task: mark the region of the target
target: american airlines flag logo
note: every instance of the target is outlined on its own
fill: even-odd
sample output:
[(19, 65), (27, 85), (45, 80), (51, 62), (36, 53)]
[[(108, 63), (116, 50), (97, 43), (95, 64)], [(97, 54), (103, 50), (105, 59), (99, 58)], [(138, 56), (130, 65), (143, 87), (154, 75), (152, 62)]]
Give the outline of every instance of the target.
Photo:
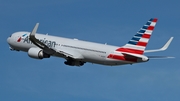
[(17, 42), (20, 42), (22, 39), (23, 38), (28, 34), (24, 34), (19, 38), (18, 38)]

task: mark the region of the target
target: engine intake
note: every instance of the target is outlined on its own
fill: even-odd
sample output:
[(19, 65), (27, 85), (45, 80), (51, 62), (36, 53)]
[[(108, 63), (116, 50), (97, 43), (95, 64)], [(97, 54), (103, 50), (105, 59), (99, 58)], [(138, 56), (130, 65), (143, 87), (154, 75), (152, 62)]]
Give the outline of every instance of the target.
[(28, 51), (28, 56), (32, 58), (38, 59), (49, 58), (51, 56), (49, 55), (44, 52), (43, 51), (42, 49), (38, 48), (30, 48)]

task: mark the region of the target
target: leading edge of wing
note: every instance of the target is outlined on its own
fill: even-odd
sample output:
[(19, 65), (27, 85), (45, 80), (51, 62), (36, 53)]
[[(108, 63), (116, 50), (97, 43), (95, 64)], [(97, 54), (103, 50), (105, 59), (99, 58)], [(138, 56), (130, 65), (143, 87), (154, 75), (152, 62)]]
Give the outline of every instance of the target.
[(165, 50), (168, 48), (174, 37), (171, 37), (162, 48), (158, 49), (150, 50), (145, 50), (145, 53), (152, 52), (164, 51)]
[(53, 48), (51, 48), (46, 45), (37, 39), (36, 39), (35, 35), (37, 31), (39, 24), (40, 23), (36, 23), (35, 27), (34, 28), (30, 34), (29, 36), (31, 37), (29, 38), (32, 42), (34, 44), (38, 47), (42, 49), (43, 49), (44, 52), (50, 55), (52, 55), (56, 53), (65, 58), (69, 58), (68, 57), (75, 59), (84, 59), (84, 58), (79, 52), (67, 50), (68, 49), (64, 50), (60, 50)]

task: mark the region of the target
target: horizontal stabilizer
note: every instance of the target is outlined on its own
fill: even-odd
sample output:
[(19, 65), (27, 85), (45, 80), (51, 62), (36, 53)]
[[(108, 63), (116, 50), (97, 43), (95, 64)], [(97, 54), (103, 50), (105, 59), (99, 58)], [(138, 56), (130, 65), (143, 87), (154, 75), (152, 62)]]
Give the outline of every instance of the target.
[(166, 59), (170, 58), (174, 58), (176, 57), (164, 56), (146, 56), (150, 59)]
[(155, 52), (162, 51), (166, 50), (169, 46), (173, 39), (173, 37), (171, 37), (163, 47), (159, 49), (149, 50), (145, 50), (145, 53), (151, 52)]

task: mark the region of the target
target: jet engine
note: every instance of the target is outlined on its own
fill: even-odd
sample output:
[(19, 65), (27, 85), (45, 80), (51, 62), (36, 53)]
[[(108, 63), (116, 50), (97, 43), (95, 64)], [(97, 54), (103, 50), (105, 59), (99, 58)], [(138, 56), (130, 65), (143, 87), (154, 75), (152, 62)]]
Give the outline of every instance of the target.
[(49, 58), (51, 56), (49, 55), (44, 52), (43, 51), (42, 49), (38, 48), (30, 48), (28, 51), (28, 56), (32, 58), (38, 59)]

